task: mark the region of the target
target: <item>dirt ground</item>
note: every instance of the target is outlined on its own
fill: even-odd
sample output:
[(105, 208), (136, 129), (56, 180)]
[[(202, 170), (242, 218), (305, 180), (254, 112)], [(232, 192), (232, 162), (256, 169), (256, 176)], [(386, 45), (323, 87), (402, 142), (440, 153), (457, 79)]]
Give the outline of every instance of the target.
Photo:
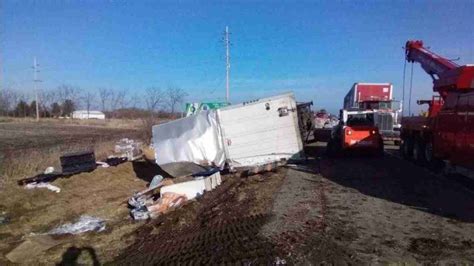
[(272, 199), (285, 178), (286, 169), (281, 169), (275, 173), (267, 173), (246, 178), (230, 175), (224, 176), (222, 185), (210, 192), (205, 194), (202, 198), (187, 205), (171, 213), (150, 222), (136, 232), (137, 237), (135, 242), (124, 251), (114, 262), (120, 264), (158, 264), (162, 265), (181, 264), (192, 261), (197, 264), (237, 263), (265, 263), (274, 259), (278, 252), (269, 240), (259, 234), (260, 227), (271, 218)]
[(203, 199), (172, 214), (155, 221), (137, 231), (137, 241), (127, 248), (115, 262), (130, 264), (137, 262), (161, 264), (195, 262), (210, 264), (230, 262), (277, 264), (312, 264), (329, 263), (333, 264), (414, 263), (470, 263), (474, 261), (474, 193), (463, 182), (434, 174), (418, 166), (388, 154), (382, 158), (361, 156), (333, 159), (325, 158), (321, 145), (312, 145), (306, 150), (310, 157), (306, 163), (290, 166), (282, 172), (254, 177), (258, 182), (253, 179), (238, 179)]
[(200, 264), (237, 263), (252, 264), (312, 264), (435, 263), (472, 263), (474, 259), (474, 200), (473, 181), (436, 175), (427, 170), (398, 158), (395, 151), (388, 151), (384, 157), (353, 156), (335, 159), (324, 157), (322, 145), (307, 146), (308, 161), (281, 168), (276, 171), (248, 177), (224, 175), (222, 186), (174, 211), (147, 222), (132, 222), (129, 216), (125, 201), (133, 192), (143, 188), (157, 170), (144, 162), (126, 163), (115, 168), (101, 169), (54, 182), (63, 190), (58, 194), (45, 190), (28, 191), (20, 188), (5, 197), (0, 207), (11, 216), (10, 222), (0, 226), (0, 265), (7, 262), (5, 255), (34, 233), (46, 232), (60, 224), (72, 221), (84, 213), (106, 219), (108, 228), (103, 232), (69, 236), (56, 240), (58, 244), (34, 257), (25, 258), (24, 263), (96, 262), (114, 264), (183, 264), (189, 262)]

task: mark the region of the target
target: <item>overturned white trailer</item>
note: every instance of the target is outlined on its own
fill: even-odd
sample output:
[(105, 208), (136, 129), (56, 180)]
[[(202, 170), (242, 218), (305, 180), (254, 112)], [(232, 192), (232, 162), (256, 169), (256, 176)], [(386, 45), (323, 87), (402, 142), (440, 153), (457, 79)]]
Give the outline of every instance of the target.
[(191, 162), (202, 165), (208, 165), (223, 168), (227, 165), (231, 168), (260, 165), (287, 159), (300, 159), (303, 155), (303, 146), (299, 130), (296, 103), (293, 93), (287, 93), (272, 97), (251, 101), (214, 110), (205, 111), (196, 115), (153, 126), (153, 134), (152, 143), (155, 153), (156, 163), (160, 165), (181, 162)]

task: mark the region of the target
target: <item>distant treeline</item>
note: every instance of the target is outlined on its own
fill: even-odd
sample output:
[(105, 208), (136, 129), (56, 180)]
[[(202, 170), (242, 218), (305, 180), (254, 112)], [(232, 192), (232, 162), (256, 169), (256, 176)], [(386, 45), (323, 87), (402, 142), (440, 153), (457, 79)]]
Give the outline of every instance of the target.
[[(94, 90), (81, 90), (78, 86), (62, 85), (55, 89), (47, 90), (43, 90), (38, 93), (38, 107), (40, 117), (70, 117), (75, 110), (99, 110), (105, 113), (107, 118), (124, 118), (133, 119), (147, 117), (151, 116), (155, 117), (166, 118), (180, 116), (182, 113), (181, 107), (187, 94), (179, 88), (175, 87), (170, 87), (164, 91), (157, 87), (149, 87), (142, 93), (133, 92), (125, 90), (117, 90), (101, 88)], [(36, 117), (36, 103), (34, 94), (27, 96), (13, 89), (2, 89), (0, 92), (0, 116), (23, 117)]]

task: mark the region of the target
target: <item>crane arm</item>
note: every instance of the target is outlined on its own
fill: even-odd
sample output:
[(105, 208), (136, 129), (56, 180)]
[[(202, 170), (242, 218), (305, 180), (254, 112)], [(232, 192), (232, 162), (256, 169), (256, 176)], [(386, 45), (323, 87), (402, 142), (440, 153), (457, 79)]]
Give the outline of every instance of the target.
[(461, 66), (443, 57), (432, 52), (424, 47), (422, 41), (418, 40), (411, 40), (406, 42), (405, 49), (405, 54), (407, 62), (418, 62), (427, 73), (432, 77), (434, 86), (433, 85), (433, 90), (439, 92), (444, 99), (448, 91), (457, 90), (474, 90), (474, 65), (465, 65)]
[(444, 72), (454, 69), (458, 68), (460, 66), (453, 62), (438, 55), (430, 51), (424, 47), (422, 41), (417, 40), (415, 41), (407, 41), (405, 48), (406, 58), (407, 62), (416, 62), (420, 63), (422, 67), (433, 79), (437, 79), (435, 75), (439, 77), (443, 75)]

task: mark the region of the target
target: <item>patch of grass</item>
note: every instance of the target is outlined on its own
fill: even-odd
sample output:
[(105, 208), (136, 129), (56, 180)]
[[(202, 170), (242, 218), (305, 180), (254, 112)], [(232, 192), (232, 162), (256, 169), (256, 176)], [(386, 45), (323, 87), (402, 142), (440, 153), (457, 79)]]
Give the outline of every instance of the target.
[(59, 157), (65, 153), (81, 151), (94, 150), (95, 154), (97, 160), (101, 160), (106, 158), (113, 153), (115, 141), (108, 141), (110, 142), (76, 144), (73, 146), (59, 146), (43, 149), (35, 148), (18, 151), (10, 151), (4, 152), (0, 159), (0, 176), (2, 176), (2, 183), (11, 183), (23, 178), (29, 177), (37, 174), (43, 172), (46, 167), (53, 166), (57, 171), (61, 171)]
[(4, 123), (13, 122), (14, 120), (14, 119), (6, 117), (0, 117), (0, 123)]

